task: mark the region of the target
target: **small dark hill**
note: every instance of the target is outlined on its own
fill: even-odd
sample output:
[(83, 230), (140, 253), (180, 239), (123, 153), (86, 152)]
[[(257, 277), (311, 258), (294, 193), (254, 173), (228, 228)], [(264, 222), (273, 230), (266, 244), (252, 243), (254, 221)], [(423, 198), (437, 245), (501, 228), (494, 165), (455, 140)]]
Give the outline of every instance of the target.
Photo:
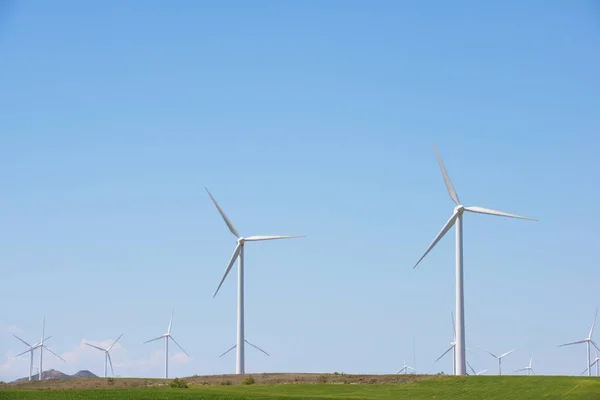
[[(50, 370), (44, 371), (42, 375), (42, 380), (64, 380), (80, 378), (96, 378), (98, 376), (87, 370), (82, 370), (73, 375), (69, 375), (57, 370), (51, 369)], [(28, 377), (24, 377), (16, 380), (13, 382), (24, 382), (28, 381)], [(32, 381), (37, 381), (39, 378), (38, 374), (34, 374), (36, 375), (32, 375)]]

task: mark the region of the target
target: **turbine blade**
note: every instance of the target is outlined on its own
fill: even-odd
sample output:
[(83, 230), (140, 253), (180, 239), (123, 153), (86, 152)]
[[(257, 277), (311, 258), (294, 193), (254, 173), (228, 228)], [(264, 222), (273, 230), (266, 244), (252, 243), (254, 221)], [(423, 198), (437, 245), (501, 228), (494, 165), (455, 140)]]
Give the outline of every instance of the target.
[(442, 355), (437, 358), (434, 362), (435, 363), (445, 356), (447, 353), (451, 351), (454, 347), (455, 346), (452, 346), (446, 350)]
[(165, 338), (164, 337), (164, 335), (162, 335), (160, 336), (155, 338), (142, 343), (143, 344), (149, 343), (157, 340)]
[(586, 343), (588, 341), (586, 340), (579, 340), (581, 341), (572, 342), (564, 344), (559, 345), (558, 347), (562, 347), (576, 344)]
[[(43, 343), (45, 328), (45, 315), (43, 318), (43, 325), (42, 329), (40, 342)], [(41, 374), (44, 374), (42, 373), (44, 372), (40, 371)]]
[(169, 338), (185, 353), (189, 358), (190, 356), (179, 344), (173, 337), (174, 336), (169, 335), (168, 338)]
[(87, 343), (84, 343), (87, 345), (94, 348), (104, 352), (107, 351), (107, 350), (97, 346)]
[(454, 316), (453, 311), (451, 311), (452, 321), (453, 331), (454, 339), (452, 340), (456, 341), (456, 331), (455, 320)]
[(254, 235), (256, 236), (252, 236), (245, 238), (245, 241), (261, 241), (270, 240), (281, 239), (298, 238), (307, 237), (303, 235), (282, 236), (280, 235), (267, 236), (261, 235)]
[(107, 356), (111, 369), (111, 373), (114, 377), (114, 371), (112, 362), (111, 358), (110, 353), (107, 352)]
[(442, 229), (435, 238), (429, 246), (425, 252), (417, 262), (413, 268), (416, 268), (419, 264), (425, 257), (441, 239), (450, 229), (454, 224), (459, 214), (455, 212), (446, 223)]
[(518, 372), (525, 371), (529, 368), (523, 368), (519, 369), (516, 369), (515, 372)]
[(592, 324), (588, 337), (590, 340), (592, 337), (593, 333), (595, 326), (595, 325), (597, 318), (598, 313), (598, 309), (597, 307), (596, 311), (593, 324)]
[(513, 349), (501, 355), (499, 358), (502, 358), (510, 354), (516, 350), (516, 349), (517, 348)]
[(531, 367), (530, 369), (531, 373), (534, 375), (536, 375), (533, 369)]
[(586, 373), (588, 371), (589, 367), (585, 369), (580, 375), (582, 375)]
[(107, 350), (108, 351), (110, 351), (114, 346), (120, 339), (123, 335), (122, 333), (111, 345)]
[(240, 236), (238, 232), (224, 212), (223, 210), (207, 188), (205, 186), (205, 189), (207, 192), (209, 196), (221, 215), (224, 221), (228, 227), (232, 234), (239, 238)]
[(403, 367), (402, 369), (398, 371), (398, 375), (399, 374), (406, 370), (407, 368), (408, 367)]
[(465, 211), (476, 213), (507, 217), (512, 218), (528, 220), (534, 221), (538, 221), (538, 219), (533, 218), (525, 216), (522, 216), (514, 214), (496, 210), (481, 207), (473, 206), (465, 207)]
[(236, 260), (239, 255), (241, 250), (241, 246), (239, 242), (235, 249), (227, 267), (221, 280), (213, 296), (213, 298), (215, 298), (223, 283), (231, 269)]
[(476, 371), (474, 370), (470, 364), (470, 363), (467, 362), (467, 365), (470, 369), (472, 371), (473, 375), (477, 375)]
[(477, 375), (480, 375), (487, 371), (487, 369), (485, 369), (477, 373)]
[(168, 331), (167, 334), (170, 334), (171, 330), (172, 324), (174, 313), (174, 309), (173, 309), (172, 313), (168, 327)]
[(26, 346), (31, 347), (33, 346), (31, 345), (19, 337), (14, 334), (13, 335), (14, 337), (26, 345)]
[(260, 351), (268, 356), (270, 356), (270, 354), (265, 351), (257, 346), (253, 344), (247, 340), (244, 340), (245, 342), (256, 349)]
[(598, 350), (600, 350), (600, 349), (596, 343), (592, 340), (591, 341), (592, 345)]
[(57, 354), (53, 352), (48, 348), (44, 345), (42, 345), (42, 347), (55, 356), (65, 362), (67, 361), (62, 358), (62, 357)]
[(32, 351), (38, 347), (33, 347), (35, 348), (31, 348), (25, 351), (14, 356), (14, 358), (16, 358), (29, 352)]
[(479, 347), (486, 351), (488, 353), (495, 358), (497, 359), (500, 358), (488, 350), (481, 346), (477, 346)]
[(225, 355), (231, 351), (236, 348), (237, 345), (235, 345), (233, 346), (219, 356), (219, 358)]
[(432, 141), (434, 151), (444, 179), (446, 187), (451, 198), (456, 205), (460, 205), (460, 201), (448, 174), (444, 164), (440, 156), (434, 143)]

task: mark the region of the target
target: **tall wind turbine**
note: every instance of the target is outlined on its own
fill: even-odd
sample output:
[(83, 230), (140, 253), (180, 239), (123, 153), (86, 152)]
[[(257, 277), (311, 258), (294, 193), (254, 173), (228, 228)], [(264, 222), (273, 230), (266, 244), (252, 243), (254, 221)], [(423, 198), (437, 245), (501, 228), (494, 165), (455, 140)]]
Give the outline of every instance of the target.
[(527, 367), (515, 370), (515, 372), (518, 372), (527, 371), (527, 375), (531, 375), (531, 374), (535, 375), (535, 373), (532, 367), (532, 359), (531, 357), (529, 363)]
[(401, 369), (396, 373), (399, 374), (403, 372), (405, 373), (403, 374), (407, 374), (408, 372), (408, 370), (412, 370), (414, 374), (417, 371), (406, 363), (406, 358), (404, 358), (404, 363), (402, 369)]
[(142, 344), (144, 344), (152, 342), (160, 339), (164, 339), (165, 347), (165, 379), (168, 379), (168, 356), (169, 354), (168, 349), (169, 339), (172, 340), (189, 358), (189, 355), (178, 343), (171, 334), (172, 323), (173, 317), (174, 312), (173, 312), (169, 323), (167, 333), (153, 339), (147, 341)]
[[(50, 337), (46, 338), (44, 337), (45, 327), (45, 316), (43, 320), (43, 325), (42, 329), (40, 342), (35, 345), (35, 347), (40, 349), (39, 372), (38, 376), (38, 380), (42, 380), (43, 376), (43, 350), (45, 349), (52, 354), (64, 362), (67, 362), (62, 357), (52, 351), (44, 345), (44, 341)], [(31, 349), (32, 351), (35, 349)]]
[(475, 206), (466, 207), (461, 204), (459, 199), (441, 158), (437, 151), (435, 145), (433, 145), (434, 151), (444, 179), (450, 197), (456, 206), (452, 215), (415, 265), (413, 269), (417, 267), (424, 258), (450, 229), (456, 223), (456, 307), (457, 327), (456, 334), (457, 338), (456, 345), (456, 354), (457, 352), (455, 371), (455, 375), (466, 375), (465, 334), (464, 303), (463, 278), (463, 242), (462, 237), (463, 215), (465, 211), (476, 213), (537, 221), (536, 219), (532, 218), (486, 208)]
[(597, 317), (598, 313), (598, 309), (597, 307), (593, 323), (589, 332), (588, 337), (582, 340), (574, 342), (564, 344), (557, 346), (560, 347), (567, 346), (577, 344), (586, 343), (587, 349), (587, 361), (586, 365), (588, 376), (591, 376), (591, 370), (589, 367), (591, 363), (590, 354), (590, 343), (598, 350), (600, 350), (597, 344), (593, 341), (592, 337)]
[[(41, 342), (36, 343), (32, 345), (31, 345), (25, 341), (21, 338), (13, 334), (13, 336), (23, 343), (28, 347), (28, 350), (16, 355), (15, 358), (20, 356), (29, 352), (30, 354), (29, 376), (28, 379), (30, 381), (32, 380), (33, 360), (33, 356), (34, 350), (35, 350), (41, 346)], [(48, 336), (43, 340), (48, 340), (52, 336)]]
[(242, 237), (226, 215), (223, 210), (207, 188), (205, 188), (210, 198), (218, 210), (227, 226), (231, 232), (237, 239), (237, 243), (232, 256), (226, 268), (223, 276), (213, 296), (215, 297), (231, 269), (236, 260), (238, 260), (238, 288), (237, 311), (237, 326), (236, 349), (236, 374), (245, 374), (245, 351), (244, 318), (244, 245), (246, 242), (305, 237), (303, 235), (287, 236), (256, 236)]
[(498, 356), (486, 349), (482, 347), (485, 351), (489, 353), (490, 355), (498, 360), (498, 367), (499, 375), (503, 375), (501, 373), (501, 364), (502, 358), (503, 358), (508, 355), (515, 351), (517, 349), (513, 349), (507, 352), (502, 354), (503, 355)]
[(110, 363), (111, 371), (111, 372), (114, 377), (114, 371), (110, 355), (110, 351), (123, 335), (122, 333), (107, 349), (102, 348), (98, 346), (87, 343), (84, 343), (87, 345), (94, 348), (104, 352), (104, 377), (106, 378), (108, 377), (107, 372), (107, 363)]

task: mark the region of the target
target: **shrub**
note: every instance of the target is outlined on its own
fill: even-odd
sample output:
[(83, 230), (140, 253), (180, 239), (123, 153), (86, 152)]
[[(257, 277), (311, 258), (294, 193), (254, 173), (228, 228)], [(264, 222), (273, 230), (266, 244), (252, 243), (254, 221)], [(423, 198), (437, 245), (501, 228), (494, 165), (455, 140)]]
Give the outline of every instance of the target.
[(245, 385), (250, 385), (255, 384), (255, 379), (251, 376), (249, 376), (245, 378), (242, 383)]
[(108, 385), (112, 386), (113, 384), (114, 386), (114, 378), (110, 377), (112, 378), (108, 378), (107, 381)]
[(226, 380), (224, 381), (223, 381), (219, 384), (224, 385), (232, 385), (232, 382), (230, 380)]
[(177, 378), (176, 378), (172, 380), (169, 385), (172, 388), (188, 388), (188, 383), (184, 380)]
[(321, 375), (317, 378), (317, 382), (320, 383), (327, 383), (328, 379), (327, 375)]

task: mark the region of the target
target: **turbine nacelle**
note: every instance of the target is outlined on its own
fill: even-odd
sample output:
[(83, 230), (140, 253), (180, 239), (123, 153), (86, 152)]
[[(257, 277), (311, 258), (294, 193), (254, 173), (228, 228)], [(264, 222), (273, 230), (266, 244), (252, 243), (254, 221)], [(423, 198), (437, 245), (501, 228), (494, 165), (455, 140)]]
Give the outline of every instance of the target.
[(244, 237), (239, 237), (237, 240), (238, 245), (243, 246), (246, 240)]
[(454, 209), (454, 213), (458, 215), (462, 215), (464, 213), (465, 209), (466, 208), (462, 205), (457, 205)]

